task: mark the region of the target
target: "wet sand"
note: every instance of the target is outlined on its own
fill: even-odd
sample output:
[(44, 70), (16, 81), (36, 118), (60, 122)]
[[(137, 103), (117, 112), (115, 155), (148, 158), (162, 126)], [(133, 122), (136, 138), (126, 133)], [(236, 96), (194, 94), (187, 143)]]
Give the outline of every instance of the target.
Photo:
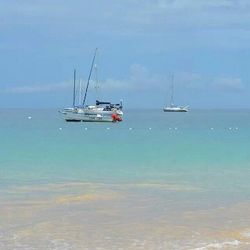
[(198, 199), (204, 195), (201, 188), (182, 183), (136, 183), (114, 184), (73, 182), (71, 183), (63, 183), (10, 187), (3, 190), (0, 200), (0, 249), (64, 249), (115, 250), (122, 249), (135, 250), (144, 249), (148, 250), (161, 249), (194, 249), (198, 250), (213, 249), (250, 249), (250, 202), (227, 203), (223, 205), (214, 203), (210, 206), (199, 203)]

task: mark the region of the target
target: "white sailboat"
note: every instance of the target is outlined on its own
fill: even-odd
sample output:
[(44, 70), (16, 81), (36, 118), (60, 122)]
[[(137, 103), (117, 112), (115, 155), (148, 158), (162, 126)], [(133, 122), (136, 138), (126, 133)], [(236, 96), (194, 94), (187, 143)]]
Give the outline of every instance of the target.
[(74, 71), (74, 79), (73, 102), (73, 107), (69, 108), (65, 108), (61, 113), (63, 114), (66, 121), (73, 121), (78, 122), (76, 121), (93, 122), (117, 122), (122, 121), (123, 112), (122, 109), (123, 107), (121, 102), (117, 104), (113, 104), (110, 102), (105, 102), (96, 100), (96, 101), (95, 105), (85, 105), (89, 86), (90, 81), (95, 61), (97, 50), (96, 48), (92, 62), (90, 71), (82, 104), (83, 105), (77, 106), (75, 104), (75, 89), (76, 75), (76, 71)]
[(176, 106), (174, 103), (174, 76), (172, 76), (171, 92), (171, 94), (170, 105), (163, 108), (163, 111), (166, 112), (188, 112), (188, 106)]

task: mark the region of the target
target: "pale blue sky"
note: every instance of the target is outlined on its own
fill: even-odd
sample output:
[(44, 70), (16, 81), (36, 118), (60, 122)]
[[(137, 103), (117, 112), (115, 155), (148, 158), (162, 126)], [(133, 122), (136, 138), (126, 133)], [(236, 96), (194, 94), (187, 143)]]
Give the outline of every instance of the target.
[[(71, 105), (73, 68), (76, 68), (79, 75), (86, 81), (95, 46), (99, 48), (98, 60), (99, 68), (100, 89), (98, 95), (106, 100), (118, 101), (123, 98), (126, 107), (150, 107), (161, 108), (168, 100), (169, 93), (170, 75), (175, 74), (175, 99), (177, 104), (188, 104), (193, 108), (231, 108), (250, 107), (250, 1), (244, 0), (131, 0), (88, 1), (81, 0), (64, 1), (60, 0), (1, 0), (0, 5), (0, 107), (62, 107)], [(92, 102), (95, 97), (92, 83), (88, 103)]]

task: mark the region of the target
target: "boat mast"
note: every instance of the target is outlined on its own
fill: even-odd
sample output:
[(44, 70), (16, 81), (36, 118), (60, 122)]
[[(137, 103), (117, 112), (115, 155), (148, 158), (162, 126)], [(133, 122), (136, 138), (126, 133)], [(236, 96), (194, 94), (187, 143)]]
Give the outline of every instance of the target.
[(75, 99), (76, 85), (76, 69), (74, 69), (74, 81), (73, 94), (73, 107), (75, 107)]
[(98, 78), (98, 65), (96, 62), (94, 66), (95, 72), (95, 86), (96, 96), (96, 100), (99, 100), (98, 95), (98, 89), (100, 88)]
[(94, 64), (97, 51), (98, 48), (96, 48), (95, 51), (94, 56), (92, 61), (90, 70), (89, 74), (86, 88), (84, 96), (83, 103), (82, 103), (84, 107), (86, 99), (89, 85), (91, 76), (92, 74)]
[(171, 93), (170, 106), (174, 106), (174, 76), (172, 73), (171, 80), (172, 84), (171, 85)]
[(79, 98), (78, 96), (79, 100), (78, 101), (79, 105), (81, 105), (82, 95), (82, 80), (80, 77), (79, 82)]

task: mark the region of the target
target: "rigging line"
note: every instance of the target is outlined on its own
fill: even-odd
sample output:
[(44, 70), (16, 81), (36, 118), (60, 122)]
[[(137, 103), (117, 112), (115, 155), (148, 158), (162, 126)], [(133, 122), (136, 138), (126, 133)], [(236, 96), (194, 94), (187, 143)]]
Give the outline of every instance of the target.
[(74, 82), (73, 95), (73, 107), (75, 107), (75, 103), (76, 91), (76, 69), (74, 69)]

